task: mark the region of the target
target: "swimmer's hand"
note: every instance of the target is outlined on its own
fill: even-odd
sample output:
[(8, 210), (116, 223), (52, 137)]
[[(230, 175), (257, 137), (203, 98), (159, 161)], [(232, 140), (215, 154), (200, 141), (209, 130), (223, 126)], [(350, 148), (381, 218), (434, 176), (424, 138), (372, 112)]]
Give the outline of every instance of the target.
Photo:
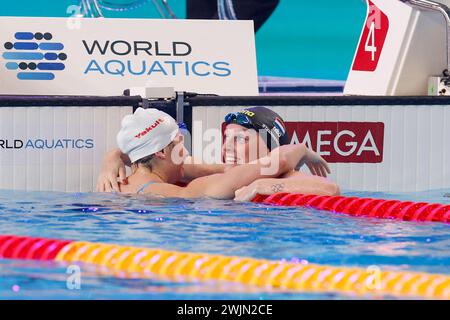
[(331, 171), (328, 165), (328, 164), (319, 154), (308, 148), (306, 154), (298, 164), (296, 168), (298, 170), (304, 164), (306, 164), (312, 174), (317, 176), (326, 177), (327, 177), (327, 173), (331, 175)]
[(124, 160), (122, 158), (122, 154), (119, 149), (114, 149), (106, 154), (103, 160), (102, 167), (101, 171), (97, 179), (96, 192), (114, 192), (112, 191), (120, 192), (117, 178), (119, 178), (122, 184), (127, 184), (125, 164)]
[(256, 196), (259, 192), (260, 187), (257, 180), (249, 185), (236, 190), (234, 200), (236, 201), (245, 202), (249, 202), (256, 197)]

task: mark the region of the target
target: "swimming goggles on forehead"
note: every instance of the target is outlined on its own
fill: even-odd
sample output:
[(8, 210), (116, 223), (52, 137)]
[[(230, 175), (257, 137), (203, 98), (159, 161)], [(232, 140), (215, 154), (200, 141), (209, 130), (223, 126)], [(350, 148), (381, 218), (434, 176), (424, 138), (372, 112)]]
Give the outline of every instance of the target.
[(254, 126), (252, 122), (248, 117), (248, 116), (242, 113), (238, 112), (232, 112), (234, 113), (230, 113), (225, 116), (225, 121), (227, 124), (234, 123), (244, 126), (248, 128), (253, 128)]

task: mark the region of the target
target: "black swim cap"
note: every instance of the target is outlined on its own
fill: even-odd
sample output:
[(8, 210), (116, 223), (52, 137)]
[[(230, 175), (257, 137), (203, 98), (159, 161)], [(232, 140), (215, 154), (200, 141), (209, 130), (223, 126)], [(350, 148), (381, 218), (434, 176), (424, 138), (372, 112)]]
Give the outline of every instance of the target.
[(281, 145), (286, 145), (290, 143), (290, 138), (287, 132), (285, 123), (281, 117), (275, 112), (265, 107), (254, 107), (250, 108), (247, 108), (235, 113), (230, 113), (225, 117), (225, 121), (227, 124), (234, 123), (241, 125), (247, 128), (251, 128), (261, 133), (261, 129), (267, 136), (262, 138), (267, 142), (268, 149), (271, 150)]

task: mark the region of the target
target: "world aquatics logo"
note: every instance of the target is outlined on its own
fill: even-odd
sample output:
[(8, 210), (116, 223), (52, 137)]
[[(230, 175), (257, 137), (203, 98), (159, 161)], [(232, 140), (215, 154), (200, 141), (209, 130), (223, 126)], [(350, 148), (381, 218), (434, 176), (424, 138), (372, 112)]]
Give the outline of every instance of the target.
[(5, 42), (3, 47), (7, 50), (1, 55), (6, 62), (5, 66), (7, 70), (16, 71), (18, 80), (51, 80), (55, 79), (55, 72), (65, 70), (65, 64), (61, 62), (67, 60), (67, 54), (63, 52), (64, 44), (52, 41), (53, 37), (52, 33), (28, 32), (18, 32), (14, 34), (15, 42)]

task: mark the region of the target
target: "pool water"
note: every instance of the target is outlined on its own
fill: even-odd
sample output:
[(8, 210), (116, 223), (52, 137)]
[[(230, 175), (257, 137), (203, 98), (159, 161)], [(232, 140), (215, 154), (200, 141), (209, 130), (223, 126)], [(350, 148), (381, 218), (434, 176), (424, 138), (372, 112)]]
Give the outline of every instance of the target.
[[(439, 223), (425, 223), (359, 218), (306, 208), (277, 207), (248, 203), (243, 204), (231, 201), (156, 199), (122, 196), (114, 194), (35, 192), (27, 192), (0, 190), (0, 234), (6, 234), (99, 242), (171, 250), (217, 254), (340, 266), (352, 266), (366, 268), (374, 264), (384, 270), (416, 271), (450, 274), (450, 225)], [(80, 264), (82, 275), (80, 289), (67, 289), (67, 265), (51, 262), (0, 260), (0, 299), (345, 299), (360, 298), (341, 294), (313, 294), (264, 289), (228, 283), (175, 283), (160, 279), (120, 279), (96, 273), (92, 266)], [(449, 190), (437, 190), (428, 192), (395, 194), (347, 192), (343, 195), (430, 202), (450, 204)], [(367, 296), (366, 298), (387, 298), (391, 297)]]

